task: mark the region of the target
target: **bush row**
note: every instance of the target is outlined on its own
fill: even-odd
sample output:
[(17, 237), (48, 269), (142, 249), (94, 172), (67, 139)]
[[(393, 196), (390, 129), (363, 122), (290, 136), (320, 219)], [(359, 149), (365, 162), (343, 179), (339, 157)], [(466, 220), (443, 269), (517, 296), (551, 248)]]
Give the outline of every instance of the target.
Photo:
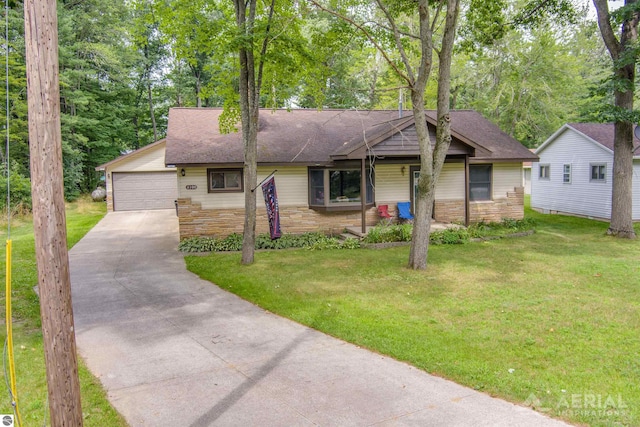
[[(319, 232), (317, 233), (307, 233), (298, 235), (294, 234), (284, 234), (278, 239), (272, 241), (268, 234), (261, 234), (256, 237), (256, 249), (277, 249), (300, 248), (307, 248), (315, 250), (330, 249), (354, 249), (360, 247), (360, 241), (356, 239), (349, 239), (342, 241), (334, 237), (327, 236)], [(235, 233), (225, 238), (201, 237), (190, 238), (181, 241), (179, 245), (179, 250), (186, 252), (241, 251), (242, 249), (242, 235)]]
[[(464, 227), (457, 227), (444, 230), (433, 231), (430, 236), (430, 243), (435, 244), (458, 244), (467, 243), (472, 239), (496, 237), (524, 231), (533, 230), (535, 223), (530, 219), (519, 220), (505, 219), (501, 222), (495, 223), (487, 223), (483, 222)], [(283, 234), (281, 238), (272, 241), (268, 234), (261, 234), (256, 237), (256, 249), (273, 249), (306, 248), (314, 250), (333, 249), (356, 249), (361, 247), (361, 242), (356, 239), (341, 240), (316, 231), (316, 233), (294, 234)], [(186, 252), (204, 252), (237, 251), (242, 250), (242, 235), (235, 233), (225, 238), (197, 237), (182, 240), (179, 245), (179, 250)], [(407, 242), (411, 241), (413, 224), (401, 224), (399, 225), (385, 225), (372, 228), (364, 239), (363, 243), (377, 244), (378, 243)]]
[[(535, 226), (534, 220), (526, 218), (522, 220), (504, 219), (500, 222), (489, 223), (485, 222), (476, 223), (466, 227), (459, 226), (443, 230), (439, 230), (431, 232), (430, 237), (431, 244), (461, 244), (466, 243), (473, 239), (479, 239), (503, 236), (519, 232), (533, 230)], [(364, 241), (366, 243), (410, 242), (412, 237), (412, 224), (402, 224), (396, 225), (378, 226), (369, 231)]]

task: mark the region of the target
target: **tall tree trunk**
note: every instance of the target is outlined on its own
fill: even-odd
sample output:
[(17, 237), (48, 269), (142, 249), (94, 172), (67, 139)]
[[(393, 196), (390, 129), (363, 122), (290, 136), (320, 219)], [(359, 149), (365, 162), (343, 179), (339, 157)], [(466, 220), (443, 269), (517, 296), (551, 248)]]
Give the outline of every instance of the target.
[[(632, 210), (633, 202), (632, 182), (633, 174), (633, 123), (626, 121), (619, 121), (614, 124), (614, 147), (611, 219), (607, 234), (624, 238), (636, 238), (633, 224)], [(629, 89), (625, 92), (616, 92), (615, 102), (617, 106), (632, 111), (634, 91)], [(635, 65), (629, 65), (615, 74), (625, 74), (624, 78), (631, 82), (634, 81)]]
[(243, 38), (239, 51), (240, 72), (239, 89), (244, 149), (244, 169), (245, 213), (242, 255), (242, 264), (253, 264), (255, 251), (256, 207), (256, 194), (254, 190), (257, 186), (257, 168), (259, 109), (259, 103), (265, 58), (269, 42), (271, 22), (273, 18), (275, 7), (275, 0), (270, 3), (267, 22), (257, 65), (254, 53), (256, 0), (234, 0), (237, 24), (240, 34)]
[[(409, 258), (409, 266), (414, 269), (426, 269), (427, 265), (431, 219), (433, 214), (436, 186), (451, 141), (450, 122), (450, 75), (451, 61), (459, 8), (459, 0), (448, 0), (441, 50), (439, 52), (439, 65), (437, 107), (436, 146), (432, 149), (424, 111), (424, 90), (427, 84), (417, 80), (416, 90), (412, 90), (413, 110), (418, 138), (420, 145), (420, 159), (421, 169), (418, 184), (415, 209), (416, 213)], [(421, 30), (422, 42), (432, 51), (431, 34), (425, 34), (425, 30)], [(426, 59), (431, 62), (430, 51)], [(423, 50), (423, 57), (427, 54)]]
[(64, 198), (60, 112), (58, 45), (56, 2), (52, 0), (29, 0), (24, 3), (30, 154), (33, 208), (33, 219), (43, 336), (47, 377), (48, 397), (52, 426), (82, 426), (83, 422), (80, 395), (71, 293)]
[[(597, 15), (600, 32), (614, 64), (615, 74), (615, 106), (625, 112), (633, 112), (633, 99), (635, 91), (635, 66), (638, 56), (635, 45), (638, 40), (638, 25), (640, 17), (639, 12), (634, 12), (623, 23), (619, 41), (612, 28), (607, 0), (593, 0)], [(616, 120), (614, 128), (614, 152), (611, 219), (608, 234), (624, 238), (635, 238), (632, 215), (633, 194), (632, 189), (633, 165), (633, 124), (624, 115)], [(637, 0), (625, 0), (625, 6), (637, 3)]]
[[(409, 266), (414, 269), (426, 269), (427, 263), (431, 220), (435, 193), (435, 186), (433, 170), (433, 151), (426, 121), (424, 102), (424, 89), (411, 91), (411, 96), (417, 136), (420, 143), (420, 173), (418, 181), (414, 210), (415, 214), (409, 258)], [(414, 177), (410, 177), (412, 187)]]
[[(243, 231), (242, 264), (250, 264), (254, 262), (255, 244), (256, 212), (256, 194), (253, 190), (257, 184), (257, 128), (259, 116), (257, 101), (255, 81), (255, 67), (252, 42), (245, 41), (239, 50), (240, 73), (239, 86), (239, 93), (244, 152), (244, 176), (245, 214)], [(247, 3), (243, 0), (235, 0), (237, 25), (242, 35), (247, 35), (252, 38), (256, 1), (249, 0), (249, 16), (247, 16)]]
[(157, 127), (155, 116), (153, 101), (152, 92), (152, 87), (150, 79), (149, 78), (147, 86), (148, 100), (150, 112), (150, 116), (152, 123), (154, 139), (154, 142), (158, 140), (158, 136)]
[(195, 87), (196, 95), (196, 105), (198, 108), (202, 107), (201, 90), (201, 83), (200, 76), (199, 73), (196, 77), (196, 83)]

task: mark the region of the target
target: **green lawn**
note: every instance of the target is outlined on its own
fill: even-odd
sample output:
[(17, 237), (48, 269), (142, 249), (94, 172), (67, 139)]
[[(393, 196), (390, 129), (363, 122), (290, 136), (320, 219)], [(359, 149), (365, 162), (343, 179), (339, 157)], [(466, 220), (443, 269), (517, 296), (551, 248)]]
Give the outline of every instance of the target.
[(608, 224), (574, 217), (541, 215), (527, 210), (527, 215), (538, 220), (537, 232), (533, 236), (459, 245), (430, 246), (428, 271), (420, 272), (407, 269), (408, 248), (312, 251), (304, 250), (257, 252), (255, 264), (241, 267), (239, 253), (216, 253), (186, 258), (190, 270), (264, 308), (340, 338), (408, 362), (424, 370), (518, 404), (537, 399), (536, 408), (559, 418), (595, 426), (640, 425), (640, 333), (640, 241), (622, 241), (604, 235)]
[[(14, 345), (18, 395), (22, 419), (24, 427), (45, 425), (48, 415), (47, 390), (42, 336), (40, 326), (39, 301), (33, 289), (37, 282), (37, 276), (33, 232), (31, 221), (19, 218), (12, 221), (11, 235), (13, 248), (12, 255), (12, 300), (14, 323)], [(82, 397), (84, 426), (127, 426), (122, 417), (111, 407), (99, 382), (79, 359), (79, 370)], [(68, 244), (70, 248), (85, 235), (106, 213), (105, 204), (91, 202), (85, 199), (67, 205)], [(4, 392), (0, 401), (0, 414), (12, 414), (8, 388), (3, 386)], [(2, 245), (0, 265), (3, 286), (2, 297), (3, 314), (5, 303), (5, 245)], [(1, 239), (6, 242), (6, 218), (3, 219)], [(0, 333), (3, 344), (6, 336), (4, 321)], [(4, 370), (2, 374), (2, 383), (5, 384)]]

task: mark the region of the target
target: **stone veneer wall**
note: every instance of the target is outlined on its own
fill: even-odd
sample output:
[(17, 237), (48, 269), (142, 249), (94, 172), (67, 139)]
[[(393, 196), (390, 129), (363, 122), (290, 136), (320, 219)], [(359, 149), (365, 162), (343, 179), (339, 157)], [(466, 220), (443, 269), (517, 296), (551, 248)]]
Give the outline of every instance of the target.
[[(243, 233), (244, 209), (202, 209), (200, 203), (192, 202), (190, 198), (179, 198), (178, 203), (180, 234), (180, 239), (201, 236), (225, 237), (233, 233)], [(336, 234), (340, 233), (347, 227), (361, 227), (361, 211), (337, 212), (319, 212), (304, 206), (280, 206), (280, 219), (283, 232), (296, 234), (300, 233), (320, 231)], [(513, 192), (508, 192), (506, 197), (484, 202), (470, 202), (470, 222), (498, 222), (505, 218), (520, 219), (524, 218), (524, 187), (515, 187)], [(464, 200), (459, 200), (435, 201), (435, 220), (441, 222), (464, 222)], [(265, 207), (258, 205), (256, 230), (258, 234), (269, 232)], [(376, 207), (367, 209), (366, 218), (367, 226), (377, 225), (380, 220)], [(388, 202), (389, 212), (393, 218), (397, 218), (396, 205)]]
[[(497, 198), (491, 201), (470, 202), (470, 222), (476, 222), (484, 221), (487, 222), (498, 222), (505, 218), (516, 219), (522, 219), (524, 216), (524, 187), (515, 187), (514, 191), (508, 192), (506, 197), (501, 198)], [(452, 222), (463, 223), (465, 218), (464, 205), (464, 200), (452, 200), (440, 201), (436, 200), (434, 217), (436, 221), (443, 222)]]
[[(201, 236), (225, 237), (233, 233), (243, 233), (244, 209), (202, 209), (200, 203), (192, 202), (190, 198), (179, 198), (178, 203), (180, 239)], [(361, 227), (361, 211), (337, 212), (321, 212), (313, 210), (306, 206), (281, 206), (279, 211), (282, 232), (296, 234), (320, 231), (336, 234), (341, 233), (347, 227)], [(257, 234), (269, 232), (267, 215), (264, 206), (258, 205), (256, 230)], [(368, 210), (366, 216), (367, 225), (372, 226), (378, 224), (379, 220), (377, 210), (374, 206)]]
[(111, 189), (108, 191), (107, 192), (106, 198), (107, 210), (109, 212), (113, 212), (113, 194), (111, 190)]

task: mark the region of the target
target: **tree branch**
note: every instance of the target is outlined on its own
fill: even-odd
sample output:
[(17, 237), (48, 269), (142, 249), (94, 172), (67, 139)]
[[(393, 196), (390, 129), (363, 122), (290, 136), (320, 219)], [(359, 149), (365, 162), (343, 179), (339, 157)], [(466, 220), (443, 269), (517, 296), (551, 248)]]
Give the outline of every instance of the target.
[(604, 42), (613, 60), (616, 61), (619, 59), (621, 49), (621, 45), (615, 34), (611, 25), (609, 9), (607, 0), (592, 0), (596, 9), (598, 26), (599, 26)]
[(412, 83), (415, 82), (415, 75), (412, 67), (401, 40), (400, 34), (394, 19), (386, 7), (381, 0), (376, 0), (378, 6), (384, 14), (392, 29), (395, 43), (407, 71), (408, 76), (410, 80), (410, 84), (414, 84)]
[(272, 0), (271, 2), (267, 24), (260, 54), (258, 74), (256, 85), (256, 96), (259, 96), (261, 88), (263, 75), (263, 71), (265, 60), (265, 58), (269, 42), (269, 35), (273, 17), (275, 6), (275, 0)]
[(308, 1), (319, 9), (328, 13), (346, 22), (360, 30), (381, 54), (385, 60), (397, 74), (399, 76), (406, 81), (410, 85), (412, 84), (412, 80), (407, 74), (403, 73), (391, 59), (379, 43), (378, 43), (364, 26), (356, 22), (352, 19), (337, 12), (327, 8), (320, 4), (315, 0), (310, 0)]

